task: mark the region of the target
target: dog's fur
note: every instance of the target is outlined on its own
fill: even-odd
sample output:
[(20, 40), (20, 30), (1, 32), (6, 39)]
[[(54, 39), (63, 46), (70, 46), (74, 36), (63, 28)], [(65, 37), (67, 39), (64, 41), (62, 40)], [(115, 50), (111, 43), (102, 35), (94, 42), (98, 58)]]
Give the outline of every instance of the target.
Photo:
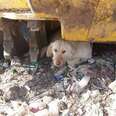
[(65, 65), (63, 64), (67, 63), (71, 66), (75, 66), (73, 65), (78, 64), (82, 62), (87, 60), (87, 59), (92, 57), (92, 48), (90, 43), (88, 42), (74, 42), (62, 40), (57, 40), (53, 42), (48, 46), (47, 52), (47, 56), (49, 57), (53, 57), (53, 63), (54, 65), (59, 67)]
[(0, 43), (3, 47), (4, 57), (6, 60), (10, 60), (14, 62), (15, 59), (23, 58), (25, 55), (26, 54), (28, 53), (29, 49), (29, 45), (25, 38), (24, 37), (20, 29), (20, 27), (22, 24), (21, 20), (20, 22), (16, 20), (16, 21), (9, 20), (5, 19), (1, 20), (0, 21), (0, 25), (1, 25), (0, 29), (3, 33), (3, 37), (2, 39), (4, 40), (0, 41)]

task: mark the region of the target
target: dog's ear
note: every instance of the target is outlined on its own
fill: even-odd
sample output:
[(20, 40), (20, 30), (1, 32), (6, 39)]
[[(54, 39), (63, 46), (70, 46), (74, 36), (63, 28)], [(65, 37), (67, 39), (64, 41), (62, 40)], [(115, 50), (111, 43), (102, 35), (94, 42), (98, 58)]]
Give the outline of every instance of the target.
[(53, 43), (52, 43), (48, 46), (46, 54), (48, 58), (49, 57), (52, 57), (53, 53), (52, 52), (52, 47)]

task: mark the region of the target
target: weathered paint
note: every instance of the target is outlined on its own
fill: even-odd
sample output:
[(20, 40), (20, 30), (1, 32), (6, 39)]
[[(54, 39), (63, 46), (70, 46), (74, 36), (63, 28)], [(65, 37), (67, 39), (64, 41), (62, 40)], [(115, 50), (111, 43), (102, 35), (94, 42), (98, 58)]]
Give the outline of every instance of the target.
[(23, 13), (9, 12), (11, 13), (7, 12), (3, 12), (5, 13), (0, 14), (0, 17), (2, 17), (14, 20), (18, 19), (19, 20), (58, 20), (58, 17), (54, 17), (51, 15), (50, 15), (43, 13)]
[(27, 4), (27, 1), (25, 0), (0, 0), (0, 9), (28, 9), (29, 8)]
[[(49, 20), (47, 19), (54, 20), (59, 20), (61, 23), (62, 37), (67, 40), (80, 41), (87, 41), (106, 42), (116, 42), (116, 0), (26, 0), (10, 0), (10, 2), (7, 0), (0, 0), (0, 12), (2, 8), (3, 9), (8, 9), (10, 10), (6, 12), (6, 10), (1, 12), (1, 17), (4, 17), (12, 19), (38, 20)], [(28, 4), (30, 1), (30, 5)], [(26, 12), (22, 12), (23, 10)], [(21, 12), (17, 12), (17, 11), (21, 11)], [(31, 8), (29, 7), (32, 6)]]

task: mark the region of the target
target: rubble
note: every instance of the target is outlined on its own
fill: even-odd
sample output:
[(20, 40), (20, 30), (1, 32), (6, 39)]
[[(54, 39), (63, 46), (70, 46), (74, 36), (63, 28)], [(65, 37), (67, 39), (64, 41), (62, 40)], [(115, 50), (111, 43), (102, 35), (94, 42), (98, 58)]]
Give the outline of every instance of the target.
[(112, 82), (110, 85), (109, 83), (109, 87), (115, 94), (116, 92), (116, 81)]
[(0, 75), (0, 115), (3, 116), (59, 116), (112, 116), (116, 116), (116, 90), (115, 88), (116, 84), (114, 72), (113, 64), (114, 63), (100, 58), (96, 59), (95, 57), (95, 62), (88, 61), (88, 63), (80, 65), (74, 68), (71, 68), (66, 65), (64, 68), (59, 69), (52, 67), (52, 63), (49, 59), (45, 58), (38, 63), (38, 68), (36, 74), (29, 74), (28, 69), (33, 70), (34, 68), (27, 66), (23, 66), (20, 64), (17, 65), (13, 64), (12, 66), (6, 68)]

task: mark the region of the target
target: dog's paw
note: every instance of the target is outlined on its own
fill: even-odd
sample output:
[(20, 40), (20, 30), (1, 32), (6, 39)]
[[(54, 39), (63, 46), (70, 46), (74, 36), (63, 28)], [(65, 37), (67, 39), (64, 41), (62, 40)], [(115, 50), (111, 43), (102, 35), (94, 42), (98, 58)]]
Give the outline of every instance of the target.
[(15, 58), (11, 59), (11, 66), (16, 65), (21, 65), (21, 63), (19, 59), (18, 58)]

